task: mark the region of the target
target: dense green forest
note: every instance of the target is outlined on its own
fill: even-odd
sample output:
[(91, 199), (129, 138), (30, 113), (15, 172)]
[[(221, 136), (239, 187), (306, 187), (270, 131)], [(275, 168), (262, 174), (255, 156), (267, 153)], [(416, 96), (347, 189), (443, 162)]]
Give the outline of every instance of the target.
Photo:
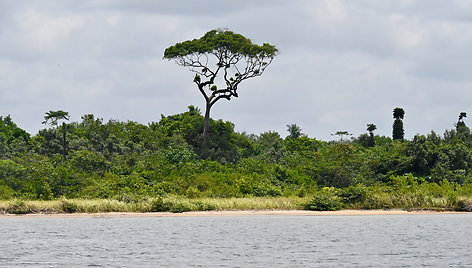
[[(412, 140), (398, 139), (374, 135), (375, 125), (369, 124), (365, 134), (344, 141), (323, 141), (303, 135), (297, 125), (288, 125), (288, 136), (283, 139), (279, 133), (271, 131), (256, 135), (235, 132), (233, 123), (220, 120), (211, 120), (207, 147), (202, 147), (203, 117), (198, 107), (190, 106), (185, 113), (161, 117), (159, 121), (145, 125), (130, 121), (124, 122), (113, 120), (106, 122), (90, 114), (82, 116), (81, 122), (53, 124), (32, 136), (15, 124), (10, 116), (0, 117), (0, 200), (108, 199), (131, 203), (150, 198), (157, 198), (162, 206), (162, 198), (177, 197), (189, 199), (207, 198), (298, 197), (309, 201), (301, 205), (306, 209), (325, 210), (344, 208), (416, 208), (469, 210), (472, 198), (472, 134), (463, 121), (464, 113), (456, 124), (456, 129), (446, 130), (442, 136), (432, 132), (426, 135), (416, 135)], [(65, 140), (67, 150), (63, 150)], [(154, 210), (167, 210), (159, 207)]]

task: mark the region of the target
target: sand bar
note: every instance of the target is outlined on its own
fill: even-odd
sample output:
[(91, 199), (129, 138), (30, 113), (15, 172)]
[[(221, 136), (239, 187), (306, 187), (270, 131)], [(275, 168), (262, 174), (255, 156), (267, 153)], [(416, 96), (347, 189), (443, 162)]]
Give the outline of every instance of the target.
[(357, 216), (380, 215), (415, 215), (438, 214), (467, 214), (471, 212), (443, 211), (420, 210), (416, 211), (396, 210), (351, 210), (329, 211), (315, 211), (293, 210), (245, 210), (243, 211), (201, 211), (177, 213), (163, 212), (142, 213), (130, 212), (89, 213), (73, 213), (69, 214), (57, 213), (46, 214), (42, 213), (32, 214), (0, 214), (0, 218), (33, 217), (63, 217), (67, 218), (82, 217), (95, 217), (99, 218), (118, 217), (207, 217), (230, 216), (261, 216), (265, 215), (296, 216)]

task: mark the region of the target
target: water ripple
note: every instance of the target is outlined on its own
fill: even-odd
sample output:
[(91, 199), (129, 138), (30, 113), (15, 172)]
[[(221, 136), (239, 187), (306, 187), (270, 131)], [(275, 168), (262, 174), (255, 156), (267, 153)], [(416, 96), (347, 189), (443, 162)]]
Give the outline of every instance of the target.
[(184, 267), (340, 267), (344, 266), (379, 267), (428, 266), (437, 267), (454, 266), (458, 267), (471, 266), (472, 234), (471, 215), (449, 215), (321, 216), (316, 217), (302, 216), (197, 217), (155, 218), (0, 218), (0, 267), (9, 267)]

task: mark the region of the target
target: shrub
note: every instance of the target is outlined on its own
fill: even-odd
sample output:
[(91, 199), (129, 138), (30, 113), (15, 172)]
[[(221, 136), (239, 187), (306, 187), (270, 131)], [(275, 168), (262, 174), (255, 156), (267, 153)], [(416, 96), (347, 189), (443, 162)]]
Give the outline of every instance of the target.
[(299, 197), (305, 197), (307, 193), (307, 191), (305, 187), (303, 186), (298, 190), (297, 195)]
[(184, 200), (174, 199), (165, 199), (160, 197), (151, 203), (151, 212), (167, 212), (180, 213), (193, 210), (192, 209), (191, 204), (188, 202), (184, 202)]
[(200, 201), (195, 202), (196, 210), (201, 211), (205, 211), (216, 210), (216, 205), (211, 203)]
[(260, 184), (256, 184), (253, 188), (253, 195), (257, 197), (270, 196), (274, 197), (276, 196), (280, 196), (282, 193), (282, 191), (280, 187), (279, 186), (275, 186), (268, 183), (262, 183)]
[(6, 213), (17, 214), (26, 214), (31, 213), (31, 211), (27, 206), (25, 202), (20, 200), (17, 200), (6, 209)]
[(321, 192), (312, 199), (307, 203), (304, 205), (304, 209), (306, 210), (321, 211), (332, 211), (339, 210), (343, 208), (343, 204), (339, 201), (339, 198), (335, 195)]
[(164, 212), (169, 210), (169, 209), (166, 205), (161, 197), (158, 198), (152, 202), (151, 207), (151, 212)]
[(458, 200), (457, 203), (455, 210), (468, 212), (472, 212), (472, 201), (462, 200)]
[(366, 186), (359, 184), (355, 186), (350, 186), (343, 189), (340, 189), (337, 194), (342, 200), (345, 204), (361, 203), (365, 201), (366, 200), (368, 191)]
[(177, 202), (175, 203), (171, 203), (170, 210), (170, 212), (175, 213), (180, 213), (190, 211), (193, 209), (189, 206), (189, 204), (181, 202)]
[(192, 199), (195, 198), (201, 197), (200, 196), (201, 194), (199, 190), (196, 188), (192, 186), (190, 186), (185, 192), (185, 196)]
[(60, 208), (62, 212), (67, 213), (73, 213), (77, 212), (78, 208), (78, 206), (74, 203), (70, 201), (64, 200), (62, 200), (60, 204)]

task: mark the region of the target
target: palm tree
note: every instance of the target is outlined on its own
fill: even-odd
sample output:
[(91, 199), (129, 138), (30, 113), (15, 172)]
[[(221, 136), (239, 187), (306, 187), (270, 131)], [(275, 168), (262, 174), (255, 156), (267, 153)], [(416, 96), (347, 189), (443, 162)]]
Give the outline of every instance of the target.
[(394, 119), (404, 119), (404, 115), (405, 113), (403, 109), (398, 107), (394, 109), (393, 114)]
[[(62, 111), (63, 110), (60, 110), (56, 111), (50, 111), (45, 113), (44, 120), (46, 120), (42, 122), (42, 124), (46, 124), (48, 123), (52, 126), (57, 126), (59, 120), (66, 120), (68, 121), (70, 117), (68, 112)], [(63, 159), (65, 162), (67, 153), (66, 144), (66, 126), (65, 122), (62, 123), (63, 135), (62, 143), (63, 147), (63, 153), (62, 151)]]
[(291, 125), (287, 125), (287, 130), (289, 133), (289, 137), (294, 139), (298, 138), (303, 135), (301, 132), (301, 128), (295, 124), (289, 124)]
[(375, 144), (374, 139), (374, 135), (373, 131), (377, 129), (376, 125), (374, 124), (367, 124), (367, 131), (368, 131), (370, 136), (368, 144), (369, 147), (373, 147)]
[(369, 131), (370, 135), (373, 136), (373, 131), (377, 129), (376, 125), (374, 124), (367, 124), (367, 131)]
[(403, 140), (404, 138), (404, 132), (402, 119), (404, 118), (404, 114), (405, 114), (404, 110), (401, 108), (398, 107), (393, 110), (394, 123), (393, 126), (393, 140)]

